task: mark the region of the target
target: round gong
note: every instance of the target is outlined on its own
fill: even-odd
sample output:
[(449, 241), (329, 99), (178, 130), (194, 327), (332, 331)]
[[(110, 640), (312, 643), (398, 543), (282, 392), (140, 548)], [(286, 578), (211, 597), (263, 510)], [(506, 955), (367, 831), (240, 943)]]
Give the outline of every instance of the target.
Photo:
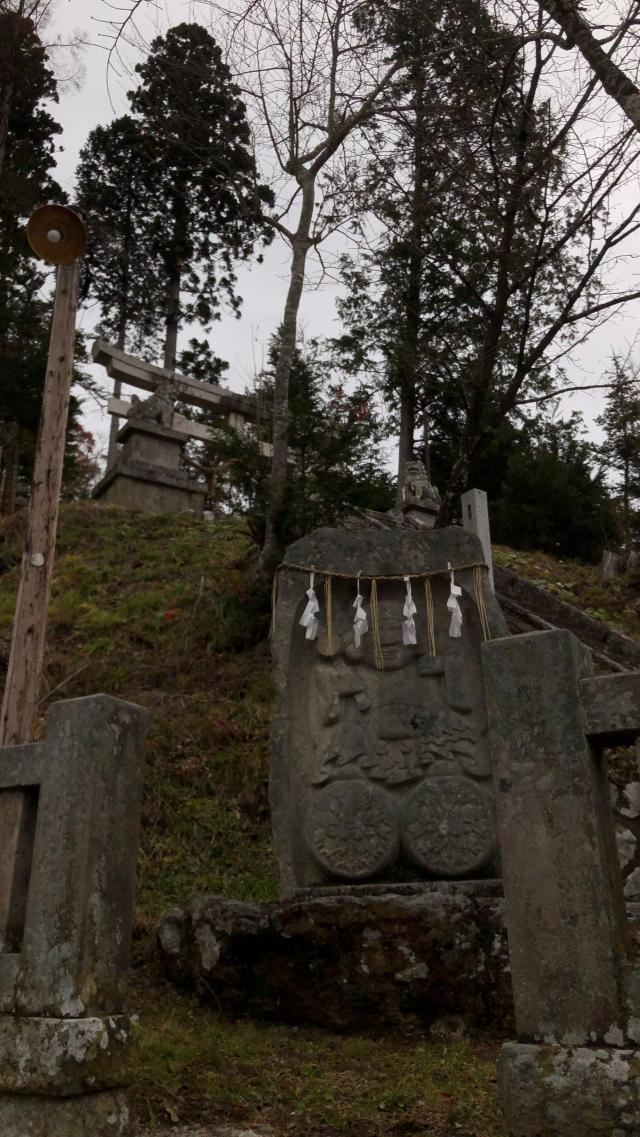
[(463, 877), (478, 871), (487, 865), (495, 852), (496, 838), (494, 807), (489, 793), (471, 780), (455, 776), (433, 778), (422, 783), (410, 797), (404, 810), (403, 841), (408, 857), (425, 870), (438, 876)]
[(86, 232), (84, 222), (77, 212), (65, 206), (50, 204), (39, 207), (32, 215), (27, 225), (27, 238), (32, 249), (37, 256), (53, 265), (68, 265), (75, 261), (84, 253), (86, 246)]
[(365, 880), (381, 872), (394, 862), (399, 852), (399, 826), (396, 806), (392, 797), (380, 788), (358, 780), (336, 781), (314, 795), (308, 809), (305, 826), (305, 837), (308, 848), (321, 867), (330, 874), (351, 881)]

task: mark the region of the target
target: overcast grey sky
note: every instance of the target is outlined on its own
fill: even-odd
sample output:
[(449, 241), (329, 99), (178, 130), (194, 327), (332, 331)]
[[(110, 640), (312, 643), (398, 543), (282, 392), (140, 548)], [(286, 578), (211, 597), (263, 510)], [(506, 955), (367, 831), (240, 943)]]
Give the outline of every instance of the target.
[[(77, 29), (88, 42), (83, 53), (84, 76), (79, 88), (62, 81), (57, 116), (63, 128), (61, 143), (64, 149), (59, 155), (58, 176), (65, 188), (72, 194), (78, 153), (91, 129), (126, 111), (126, 93), (131, 84), (128, 76), (111, 73), (107, 85), (107, 30), (102, 22), (110, 15), (105, 0), (58, 0), (53, 28), (64, 39)], [(269, 338), (281, 319), (288, 274), (288, 250), (279, 240), (266, 252), (264, 264), (239, 267), (239, 291), (244, 300), (240, 321), (227, 314), (213, 329), (209, 337), (216, 353), (230, 362), (227, 383), (234, 389), (242, 390), (261, 365)], [(570, 378), (578, 382), (598, 382), (614, 348), (624, 354), (637, 335), (640, 313), (640, 301), (628, 306), (624, 317), (617, 317), (595, 333), (586, 346), (577, 352), (570, 366)], [(302, 324), (307, 335), (330, 334), (336, 331), (335, 287), (329, 284), (306, 292), (302, 306)], [(189, 0), (166, 0), (148, 9), (155, 12), (157, 31), (190, 17)], [(598, 392), (586, 393), (564, 400), (563, 410), (581, 409), (590, 425), (601, 410), (604, 397)], [(88, 424), (103, 445), (108, 433), (108, 415), (88, 402), (84, 408)], [(88, 331), (92, 329), (93, 315), (89, 310), (81, 314), (81, 326)], [(640, 262), (628, 264), (629, 275), (637, 275)], [(150, 18), (147, 25), (149, 37), (154, 33), (154, 26)], [(128, 0), (117, 0), (121, 7), (128, 7)], [(104, 373), (98, 368), (97, 377), (104, 379)], [(135, 53), (129, 52), (130, 60), (135, 62)], [(600, 432), (592, 426), (596, 438)]]

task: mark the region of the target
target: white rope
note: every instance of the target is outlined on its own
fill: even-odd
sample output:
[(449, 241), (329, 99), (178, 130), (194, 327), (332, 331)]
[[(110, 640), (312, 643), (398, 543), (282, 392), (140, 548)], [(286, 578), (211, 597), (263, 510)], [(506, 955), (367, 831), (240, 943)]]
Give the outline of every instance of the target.
[(414, 619), (417, 609), (412, 597), (411, 582), (410, 577), (406, 576), (404, 579), (406, 587), (406, 596), (403, 613), (405, 618), (402, 627), (402, 641), (405, 646), (417, 644), (416, 626)]
[(354, 635), (354, 640), (356, 648), (360, 647), (362, 636), (368, 632), (369, 628), (367, 616), (363, 606), (363, 599), (360, 590), (360, 576), (358, 576), (357, 585), (357, 595), (353, 605), (355, 609), (355, 614), (353, 623)]
[(447, 602), (447, 608), (451, 616), (449, 635), (452, 638), (461, 638), (462, 632), (463, 617), (459, 602), (459, 599), (462, 595), (462, 589), (455, 584), (455, 575), (450, 561), (448, 567), (450, 571), (450, 577), (451, 589), (449, 598)]
[(309, 588), (306, 593), (308, 601), (300, 621), (300, 625), (306, 628), (306, 640), (315, 640), (318, 631), (319, 623), (317, 615), (319, 611), (319, 605), (314, 588), (315, 574), (313, 571), (310, 575), (310, 583)]

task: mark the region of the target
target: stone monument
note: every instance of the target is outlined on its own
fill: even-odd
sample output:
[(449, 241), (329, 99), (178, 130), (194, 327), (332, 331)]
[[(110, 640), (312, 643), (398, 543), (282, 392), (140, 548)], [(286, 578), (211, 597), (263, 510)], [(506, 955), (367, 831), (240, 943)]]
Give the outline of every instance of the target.
[(291, 546), (278, 574), (272, 638), (278, 705), (273, 731), (270, 793), (275, 842), (285, 896), (304, 888), (380, 882), (404, 883), (496, 877), (498, 866), (489, 752), (479, 647), (485, 640), (505, 635), (505, 623), (488, 585), (479, 539), (457, 528), (429, 532), (320, 529)]
[(125, 1091), (133, 1032), (125, 1005), (129, 965), (147, 711), (133, 705), (101, 695), (53, 704), (44, 742), (0, 749), (0, 794), (27, 797), (16, 845), (9, 850), (4, 833), (0, 899), (0, 1130), (2, 1137), (130, 1137), (131, 1123)]
[(93, 491), (93, 496), (105, 504), (116, 505), (151, 512), (174, 512), (191, 511), (202, 514), (206, 493), (205, 489), (180, 468), (180, 456), (186, 439), (182, 433), (173, 429), (174, 409), (176, 391), (169, 377), (165, 376), (160, 379), (154, 392), (144, 401), (134, 395), (126, 417), (126, 423), (118, 433), (117, 440), (122, 447), (118, 460), (106, 473)]
[(569, 631), (531, 633), (483, 645), (483, 657), (490, 746), (493, 757), (497, 812), (518, 1042), (505, 1045), (500, 1060), (499, 1082), (509, 1137), (591, 1137), (640, 1133), (640, 974), (631, 963), (623, 891), (602, 751), (605, 746), (625, 745), (640, 735), (640, 673), (593, 678), (590, 654)]

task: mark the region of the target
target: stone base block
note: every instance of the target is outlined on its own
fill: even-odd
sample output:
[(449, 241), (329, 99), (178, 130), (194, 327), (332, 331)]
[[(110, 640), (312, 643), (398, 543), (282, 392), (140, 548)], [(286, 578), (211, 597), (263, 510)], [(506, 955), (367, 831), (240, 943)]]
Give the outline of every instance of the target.
[(498, 1069), (499, 1090), (506, 1121), (508, 1137), (640, 1137), (640, 1051), (609, 1048), (567, 1048), (530, 1044), (507, 1043), (502, 1048)]
[[(103, 1018), (63, 1019), (0, 1016), (0, 1093), (39, 1095), (62, 1097), (118, 1088), (127, 1084), (130, 1055), (134, 1032), (131, 1021), (127, 1016), (120, 1015)], [(0, 1122), (0, 1135), (5, 1133)]]
[(126, 1095), (122, 1092), (115, 1092), (73, 1097), (64, 1099), (0, 1094), (0, 1132), (3, 1137), (133, 1137), (133, 1123)]
[(165, 468), (122, 462), (112, 467), (92, 491), (92, 497), (106, 505), (113, 505), (148, 512), (164, 512), (171, 513), (191, 511), (201, 515), (203, 511), (206, 494), (204, 489), (184, 475), (174, 474)]
[(499, 884), (491, 881), (398, 887), (398, 893), (381, 886), (328, 890), (277, 903), (253, 904), (206, 896), (164, 915), (159, 928), (159, 951), (169, 973), (176, 983), (199, 990), (203, 998), (231, 1013), (298, 1023), (310, 1023), (340, 1031), (376, 1028), (381, 1025), (433, 1027), (434, 1021), (456, 1017), (468, 1024), (500, 1024), (512, 1030), (510, 974)]

